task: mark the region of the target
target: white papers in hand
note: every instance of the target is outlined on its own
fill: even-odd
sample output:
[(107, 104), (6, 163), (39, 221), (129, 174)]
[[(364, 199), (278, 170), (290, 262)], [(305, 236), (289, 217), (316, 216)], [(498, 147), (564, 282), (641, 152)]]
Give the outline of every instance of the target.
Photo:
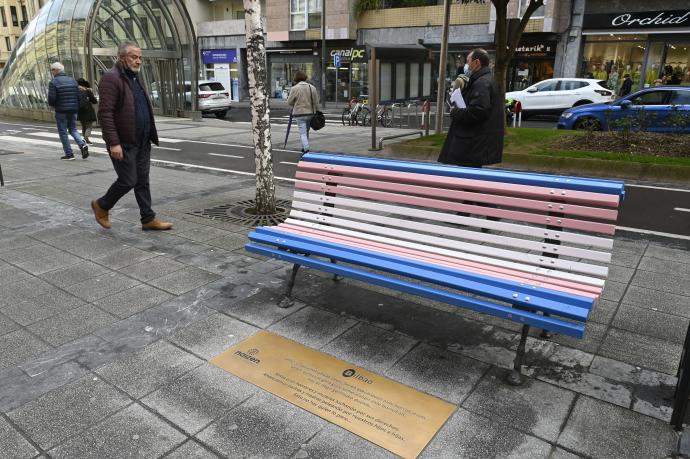
[(466, 105), (464, 100), (461, 94), (461, 90), (459, 89), (455, 89), (452, 94), (450, 100), (453, 105), (458, 108), (466, 108)]

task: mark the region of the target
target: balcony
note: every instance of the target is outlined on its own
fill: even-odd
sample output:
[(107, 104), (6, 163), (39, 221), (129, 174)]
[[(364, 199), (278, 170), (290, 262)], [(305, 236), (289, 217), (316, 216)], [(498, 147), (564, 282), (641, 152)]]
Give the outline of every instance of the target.
[[(431, 6), (391, 8), (365, 11), (357, 20), (358, 28), (365, 29), (441, 26), (443, 22), (443, 5), (435, 5)], [(484, 24), (489, 23), (491, 3), (487, 2), (483, 4), (455, 4), (451, 6), (451, 16), (450, 25), (475, 24)]]

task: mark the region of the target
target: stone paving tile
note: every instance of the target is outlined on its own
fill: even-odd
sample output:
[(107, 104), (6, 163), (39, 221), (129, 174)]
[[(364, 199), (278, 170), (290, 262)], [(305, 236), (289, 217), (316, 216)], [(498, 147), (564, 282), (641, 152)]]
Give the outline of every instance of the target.
[(30, 274), (20, 269), (5, 263), (0, 268), (0, 287), (9, 284), (25, 279), (29, 278)]
[(82, 300), (59, 290), (55, 290), (45, 294), (7, 306), (1, 310), (18, 323), (25, 326), (44, 319), (70, 310), (85, 304)]
[(145, 251), (132, 247), (127, 247), (119, 251), (96, 258), (92, 261), (105, 266), (111, 269), (118, 270), (127, 266), (155, 257), (156, 254)]
[(517, 428), (549, 442), (554, 442), (560, 433), (561, 427), (567, 418), (576, 394), (570, 391), (526, 377), (525, 385), (518, 387), (508, 385), (504, 379), (504, 372), (494, 368), (484, 377), (477, 387), (463, 403), (462, 407), (472, 412), (491, 419), (496, 423)]
[(690, 319), (690, 297), (660, 291), (638, 286), (631, 285), (628, 289), (621, 303), (623, 303), (679, 316)]
[(31, 260), (52, 256), (59, 256), (62, 252), (58, 249), (43, 243), (35, 241), (35, 244), (29, 246), (6, 251), (0, 253), (0, 258), (10, 263), (17, 264)]
[(615, 302), (619, 302), (622, 298), (628, 284), (624, 283), (616, 282), (611, 280), (607, 280), (603, 291), (601, 297), (603, 299)]
[(115, 294), (133, 287), (140, 284), (138, 281), (115, 272), (109, 272), (109, 273), (74, 284), (65, 287), (66, 290), (74, 295), (87, 301), (92, 302)]
[(611, 266), (621, 266), (629, 268), (636, 268), (638, 265), (642, 257), (642, 253), (636, 253), (625, 251), (618, 251), (614, 249), (612, 255)]
[(5, 315), (0, 313), (0, 336), (5, 335), (14, 331), (18, 329), (20, 326)]
[(148, 281), (148, 283), (156, 287), (174, 294), (179, 295), (217, 280), (221, 278), (219, 275), (200, 269), (192, 267), (186, 267), (179, 271), (174, 272), (164, 276)]
[(125, 274), (141, 281), (148, 281), (185, 268), (185, 265), (174, 260), (168, 257), (159, 256), (122, 268), (120, 271)]
[(193, 440), (189, 440), (165, 457), (168, 459), (216, 459), (220, 457), (218, 456), (202, 446), (197, 442)]
[(198, 226), (194, 228), (187, 231), (177, 233), (178, 236), (190, 239), (191, 240), (199, 242), (205, 242), (226, 235), (227, 231), (211, 227), (200, 227)]
[(604, 339), (607, 330), (607, 326), (594, 322), (589, 322), (586, 324), (585, 337), (581, 339), (574, 338), (564, 335), (554, 334), (551, 339), (551, 341), (590, 353), (596, 353)]
[(182, 329), (169, 336), (168, 340), (189, 351), (207, 360), (212, 358), (231, 347), (256, 333), (259, 329), (253, 326), (221, 314), (216, 313)]
[(145, 330), (149, 333), (162, 337), (167, 336), (217, 312), (207, 306), (213, 302), (218, 291), (206, 287), (201, 288), (188, 292), (167, 302), (132, 316), (133, 320), (144, 324)]
[(13, 332), (0, 336), (0, 369), (2, 369), (26, 361), (39, 355), (50, 348), (50, 346), (23, 329), (20, 329)]
[(101, 299), (94, 302), (99, 308), (121, 318), (125, 318), (144, 310), (167, 301), (173, 298), (171, 294), (147, 285), (138, 285), (134, 287)]
[(205, 241), (205, 243), (213, 246), (229, 250), (235, 250), (244, 247), (249, 241), (247, 238), (246, 234), (234, 234), (230, 233), (223, 236)]
[(80, 263), (64, 269), (60, 269), (45, 273), (40, 275), (41, 278), (54, 285), (62, 288), (85, 281), (85, 280), (101, 276), (111, 272), (110, 270), (102, 266), (96, 264), (89, 261)]
[(549, 459), (579, 459), (583, 457), (583, 456), (578, 455), (565, 450), (561, 448), (555, 447)]
[(404, 335), (387, 331), (367, 324), (360, 324), (337, 338), (321, 350), (345, 361), (359, 366), (369, 371), (382, 374), (396, 363), (400, 358), (408, 353), (418, 341)]
[(580, 396), (565, 427), (558, 440), (558, 444), (568, 449), (587, 456), (604, 458), (613, 457), (671, 457), (676, 448), (677, 436), (668, 424), (625, 409), (587, 397)]
[(121, 360), (110, 363), (96, 370), (98, 374), (135, 398), (139, 398), (151, 392), (159, 387), (169, 383), (203, 363), (201, 360), (163, 341), (158, 341)]
[(51, 456), (56, 459), (65, 458), (125, 458), (136, 457), (143, 458), (160, 457), (186, 440), (185, 436), (137, 404), (133, 404), (82, 433), (70, 439), (58, 447), (50, 451)]
[(647, 271), (643, 271), (637, 270), (632, 280), (632, 285), (635, 285), (665, 292), (686, 296), (690, 296), (690, 283), (688, 283), (686, 278), (672, 274), (668, 272), (664, 273), (658, 273)]
[(455, 404), (459, 404), (472, 390), (487, 371), (490, 366), (486, 364), (449, 351), (440, 349), (424, 344), (420, 344), (398, 361), (384, 375), (396, 381)]
[(682, 350), (682, 344), (641, 335), (623, 330), (611, 328), (599, 352), (602, 356), (625, 362), (632, 365), (644, 367), (669, 374), (676, 373)]
[(247, 401), (234, 409), (226, 416), (215, 422), (196, 435), (198, 439), (224, 455), (236, 457), (283, 457), (291, 455), (318, 432), (326, 426), (327, 422), (277, 397), (265, 392), (260, 392)]
[(291, 458), (296, 459), (312, 458), (331, 459), (349, 459), (355, 456), (370, 459), (394, 459), (400, 457), (344, 429), (332, 424), (329, 424), (306, 443), (302, 444), (300, 448)]
[(659, 273), (672, 273), (677, 276), (688, 278), (690, 277), (690, 264), (681, 262), (677, 262), (669, 259), (661, 259), (648, 256), (644, 256), (641, 262), (638, 269), (641, 270)]
[[(0, 253), (2, 253), (20, 248), (31, 246), (36, 244), (38, 242), (36, 240), (26, 236), (20, 235), (21, 236), (4, 237), (0, 237)], [(4, 211), (3, 214), (4, 217)]]
[(23, 458), (31, 458), (35, 456), (39, 453), (26, 439), (7, 422), (4, 418), (0, 417), (0, 450), (3, 457), (20, 459)]
[(64, 252), (59, 252), (58, 254), (40, 258), (34, 258), (15, 264), (19, 267), (35, 275), (39, 275), (51, 271), (58, 269), (63, 269), (83, 262), (83, 259), (71, 254)]
[(672, 342), (682, 344), (688, 329), (688, 325), (689, 319), (656, 311), (650, 309), (638, 307), (622, 303), (612, 323), (613, 327), (633, 332), (641, 335), (645, 335)]
[(609, 325), (620, 303), (601, 299), (595, 306), (589, 316), (588, 321), (599, 323), (605, 325)]
[(533, 371), (526, 371), (524, 372), (541, 381), (545, 382), (616, 405), (626, 408), (630, 406), (632, 401), (632, 388), (614, 381), (610, 381), (603, 377), (591, 373), (583, 372), (582, 369), (562, 367), (547, 367), (545, 368), (537, 368)]
[(114, 361), (127, 357), (143, 349), (147, 346), (159, 340), (160, 338), (150, 334), (146, 333), (140, 335), (108, 341), (103, 342), (96, 347), (76, 357), (76, 361), (81, 365), (92, 370), (99, 368)]
[(57, 389), (13, 411), (9, 412), (8, 416), (38, 444), (43, 448), (47, 450), (60, 443), (69, 437), (89, 427), (100, 420), (131, 403), (130, 399), (105, 382), (88, 374), (79, 380)]
[(672, 248), (653, 244), (650, 244), (645, 254), (646, 257), (651, 257), (663, 260), (671, 260), (675, 262), (690, 264), (690, 254), (687, 249)]
[(635, 268), (620, 267), (622, 266), (612, 265), (609, 270), (609, 273), (607, 277), (607, 283), (610, 281), (626, 284), (630, 281), (635, 272)]
[(87, 259), (92, 260), (116, 253), (117, 253), (127, 248), (127, 245), (109, 238), (102, 237), (92, 241), (74, 241), (61, 248), (73, 254)]
[(57, 346), (88, 334), (113, 322), (118, 321), (116, 317), (92, 305), (88, 304), (68, 311), (58, 316), (52, 317), (33, 324), (28, 327), (30, 331), (41, 337), (50, 343)]
[(419, 458), (440, 459), (466, 457), (478, 458), (501, 457), (533, 459), (540, 458), (547, 458), (551, 450), (551, 445), (534, 437), (510, 428), (459, 408), (424, 450)]
[(251, 284), (234, 285), (226, 284), (212, 301), (208, 303), (209, 307), (230, 316), (251, 324), (260, 328), (265, 328), (298, 311), (302, 304), (297, 304), (290, 308), (279, 308), (277, 304), (280, 297), (276, 292)]
[(31, 277), (3, 286), (3, 295), (0, 296), (0, 308), (3, 308), (14, 303), (33, 298), (48, 292), (55, 288), (43, 280), (33, 277)]
[(18, 366), (32, 378), (68, 361), (75, 360), (99, 347), (104, 341), (103, 339), (93, 335), (88, 335), (57, 347), (50, 349), (39, 356), (23, 363)]
[(67, 362), (53, 367), (38, 375), (29, 376), (18, 367), (12, 367), (0, 371), (0, 411), (7, 412), (33, 400), (52, 390), (60, 387), (87, 374), (86, 369), (73, 362)]
[(269, 327), (270, 331), (288, 338), (307, 346), (318, 349), (324, 346), (335, 338), (354, 326), (358, 323), (356, 320), (348, 318), (315, 308), (311, 307), (304, 307)]
[(255, 386), (234, 376), (219, 368), (209, 364), (204, 364), (187, 375), (143, 398), (142, 402), (189, 434), (193, 435), (224, 415), (256, 393), (259, 389)]

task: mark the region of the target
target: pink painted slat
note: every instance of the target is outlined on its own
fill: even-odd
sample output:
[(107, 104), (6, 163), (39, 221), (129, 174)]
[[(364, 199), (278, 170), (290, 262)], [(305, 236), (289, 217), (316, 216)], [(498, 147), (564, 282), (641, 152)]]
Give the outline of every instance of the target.
[(436, 197), (441, 195), (445, 199), (453, 199), (487, 203), (497, 205), (550, 212), (557, 212), (562, 214), (614, 221), (617, 221), (618, 210), (557, 203), (532, 199), (528, 199), (498, 195), (493, 195), (441, 188), (406, 184), (393, 182), (313, 173), (297, 171), (295, 179), (307, 180), (340, 185), (349, 185), (359, 187)]
[(375, 252), (380, 252), (431, 263), (461, 270), (522, 283), (532, 286), (541, 287), (574, 294), (598, 300), (602, 289), (573, 282), (546, 277), (488, 265), (421, 251), (338, 234), (283, 223), (276, 226), (283, 231), (318, 238), (323, 240), (365, 249)]
[(613, 235), (615, 231), (615, 225), (611, 224), (533, 214), (524, 212), (471, 205), (427, 198), (403, 195), (372, 190), (365, 190), (343, 186), (332, 186), (321, 183), (296, 180), (295, 187), (300, 189), (373, 199), (381, 201), (392, 202), (438, 209), (475, 214), (537, 224), (604, 234)]
[(431, 176), (423, 174), (382, 170), (311, 162), (299, 161), (298, 170), (322, 173), (338, 173), (348, 175), (381, 180), (400, 181), (421, 185), (438, 186), (460, 189), (470, 189), (490, 193), (501, 193), (523, 197), (543, 199), (556, 199), (586, 205), (599, 205), (614, 208), (619, 207), (619, 196), (580, 191), (524, 185), (484, 181), (480, 180), (438, 176)]

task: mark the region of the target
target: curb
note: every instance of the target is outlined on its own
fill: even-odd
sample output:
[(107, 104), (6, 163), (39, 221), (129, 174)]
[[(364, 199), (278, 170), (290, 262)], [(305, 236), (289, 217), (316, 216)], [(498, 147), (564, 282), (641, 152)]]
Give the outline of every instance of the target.
[[(586, 158), (578, 158), (556, 157), (541, 155), (505, 153), (502, 161), (497, 168), (516, 169), (565, 175), (584, 175), (596, 177), (648, 181), (679, 182), (690, 185), (690, 166), (666, 165)], [(397, 144), (391, 144), (376, 156), (391, 157), (410, 160), (436, 161), (440, 151), (440, 147), (415, 147)]]

